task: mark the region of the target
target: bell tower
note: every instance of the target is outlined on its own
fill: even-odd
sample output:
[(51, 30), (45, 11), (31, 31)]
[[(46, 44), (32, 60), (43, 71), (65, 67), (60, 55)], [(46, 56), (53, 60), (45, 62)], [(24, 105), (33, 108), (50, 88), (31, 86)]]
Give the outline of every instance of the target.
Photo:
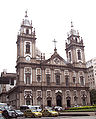
[(36, 61), (36, 42), (35, 27), (33, 30), (32, 21), (29, 21), (27, 13), (27, 11), (25, 11), (25, 17), (22, 22), (21, 24), (20, 31), (17, 36), (17, 43), (16, 41), (17, 45), (17, 64), (16, 66), (18, 78), (17, 79), (17, 84), (25, 84), (30, 83), (31, 85), (32, 81), (32, 69), (31, 64)]
[(67, 60), (69, 64), (70, 62), (73, 66), (78, 67), (83, 67), (84, 69), (85, 65), (85, 61), (84, 46), (82, 37), (79, 36), (79, 32), (75, 30), (74, 31), (73, 24), (71, 21), (71, 29), (69, 33), (68, 32), (68, 36), (65, 46), (66, 44), (65, 48), (66, 47), (65, 51), (66, 49)]
[(24, 60), (22, 61), (26, 60), (30, 60), (34, 58), (36, 58), (36, 53), (35, 48), (36, 44), (35, 46), (36, 42), (35, 31), (35, 27), (33, 31), (32, 22), (31, 20), (31, 23), (28, 19), (27, 11), (25, 11), (25, 20), (24, 18), (21, 24), (20, 31), (18, 34), (17, 39), (17, 61), (20, 59)]

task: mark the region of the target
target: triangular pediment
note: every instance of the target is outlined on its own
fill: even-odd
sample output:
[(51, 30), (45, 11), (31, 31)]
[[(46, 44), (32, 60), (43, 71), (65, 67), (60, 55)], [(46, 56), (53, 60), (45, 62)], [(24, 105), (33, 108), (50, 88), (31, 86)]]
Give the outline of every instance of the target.
[(54, 65), (66, 65), (66, 61), (56, 52), (47, 60), (46, 59), (46, 63)]

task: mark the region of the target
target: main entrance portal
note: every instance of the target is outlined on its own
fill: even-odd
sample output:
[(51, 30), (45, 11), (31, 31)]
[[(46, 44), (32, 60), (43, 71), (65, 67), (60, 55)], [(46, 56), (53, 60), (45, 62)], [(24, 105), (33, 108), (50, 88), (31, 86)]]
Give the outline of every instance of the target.
[(57, 95), (56, 100), (57, 106), (62, 106), (62, 97), (59, 95)]

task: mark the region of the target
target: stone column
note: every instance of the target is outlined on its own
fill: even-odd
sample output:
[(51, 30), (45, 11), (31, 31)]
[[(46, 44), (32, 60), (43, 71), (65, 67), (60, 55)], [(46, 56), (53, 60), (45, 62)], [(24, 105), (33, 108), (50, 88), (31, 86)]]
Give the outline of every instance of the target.
[(37, 101), (36, 90), (33, 90), (33, 105), (36, 105), (37, 103)]
[(52, 106), (56, 106), (56, 99), (55, 90), (52, 90)]

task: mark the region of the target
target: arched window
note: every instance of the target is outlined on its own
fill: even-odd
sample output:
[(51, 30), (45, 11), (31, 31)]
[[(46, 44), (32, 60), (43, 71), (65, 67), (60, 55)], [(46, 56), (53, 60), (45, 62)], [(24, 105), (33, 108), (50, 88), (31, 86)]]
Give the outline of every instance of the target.
[(26, 53), (30, 53), (30, 43), (28, 41), (26, 44)]
[(77, 51), (78, 59), (79, 60), (81, 60), (81, 54), (80, 50)]

